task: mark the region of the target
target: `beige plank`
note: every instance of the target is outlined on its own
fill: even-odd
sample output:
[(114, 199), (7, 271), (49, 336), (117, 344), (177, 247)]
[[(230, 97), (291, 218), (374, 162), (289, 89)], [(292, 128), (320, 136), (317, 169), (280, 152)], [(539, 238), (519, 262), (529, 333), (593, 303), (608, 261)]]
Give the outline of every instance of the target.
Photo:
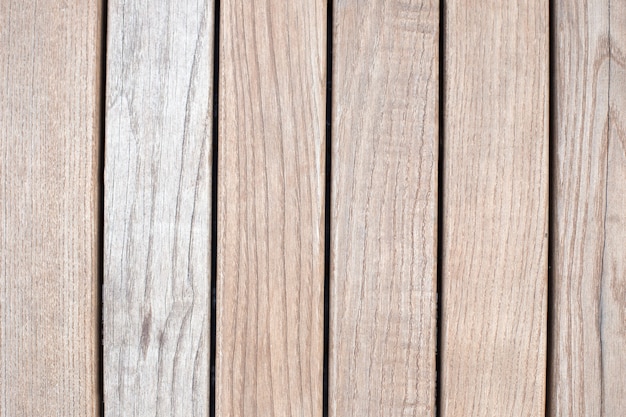
[(170, 0), (153, 2), (112, 0), (108, 2), (105, 173), (104, 285), (103, 290), (105, 412), (107, 416), (207, 416), (209, 406), (210, 222), (213, 1)]
[(602, 415), (607, 416), (626, 415), (626, 329), (626, 209), (626, 131), (626, 1), (610, 2), (609, 43), (610, 55), (608, 133), (608, 151), (606, 177), (606, 202), (604, 222), (605, 236), (602, 270), (601, 308), (602, 375), (603, 374)]
[(98, 234), (100, 103), (102, 4), (99, 0), (86, 1), (48, 2), (28, 0), (16, 1), (0, 1), (0, 407), (0, 416), (98, 416), (100, 399), (98, 392)]
[(444, 129), (442, 280), (441, 416), (544, 416), (545, 400), (547, 312), (548, 185), (548, 149), (549, 51), (548, 2), (536, 0), (506, 1), (453, 0), (446, 2), (445, 20)]
[(608, 0), (586, 4), (581, 1), (561, 1), (555, 2), (555, 72), (553, 81), (555, 86), (555, 142), (554, 175), (552, 200), (554, 213), (553, 238), (553, 310), (551, 363), (550, 416), (601, 415), (602, 394), (601, 331), (600, 327), (602, 275), (606, 181), (609, 64), (608, 59), (608, 27), (609, 15)]
[(216, 416), (322, 416), (324, 203), (324, 176), (326, 0), (263, 1), (223, 0), (221, 4), (220, 29), (219, 123), (217, 291)]
[(609, 33), (610, 53), (610, 73), (609, 92), (607, 186), (606, 191), (606, 208), (604, 225), (606, 230), (603, 266), (602, 308), (603, 382), (603, 415), (626, 415), (626, 352), (626, 249), (626, 196), (626, 2), (610, 2), (610, 29)]
[(331, 416), (433, 416), (435, 411), (436, 291), (436, 247), (438, 148), (438, 78), (439, 2), (427, 0), (378, 0), (367, 2), (336, 0), (334, 8), (332, 134), (331, 306), (329, 369), (329, 411)]
[(575, 415), (626, 415), (626, 383), (623, 376), (626, 372), (626, 357), (623, 352), (626, 344), (626, 281), (623, 249), (626, 243), (626, 218), (623, 208), (626, 204), (626, 127), (624, 123), (626, 112), (626, 5), (606, 0), (589, 3), (579, 1), (573, 2), (560, 0), (555, 3), (556, 50), (555, 69), (556, 105), (555, 120), (556, 130), (554, 195), (554, 259), (553, 263), (554, 307), (550, 397), (550, 416)]

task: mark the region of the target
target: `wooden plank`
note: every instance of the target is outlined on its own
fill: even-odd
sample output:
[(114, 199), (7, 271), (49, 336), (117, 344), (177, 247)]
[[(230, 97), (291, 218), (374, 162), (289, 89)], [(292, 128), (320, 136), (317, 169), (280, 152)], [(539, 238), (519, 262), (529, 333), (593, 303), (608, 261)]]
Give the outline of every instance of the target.
[(100, 1), (39, 2), (32, 0), (0, 1), (0, 191), (0, 416), (94, 416), (98, 414), (100, 400), (98, 392), (98, 239), (99, 197), (98, 174), (100, 122), (100, 89), (102, 5)]
[(626, 383), (623, 376), (626, 372), (626, 359), (623, 353), (626, 340), (626, 270), (623, 253), (626, 241), (626, 217), (623, 208), (626, 204), (626, 128), (626, 5), (606, 0), (589, 3), (559, 0), (555, 3), (556, 50), (555, 71), (556, 103), (555, 120), (556, 132), (553, 206), (554, 210), (553, 291), (554, 297), (550, 399), (549, 415), (626, 415)]
[(605, 236), (602, 270), (601, 313), (602, 368), (603, 372), (602, 416), (626, 415), (626, 353), (626, 212), (626, 124), (626, 2), (610, 2), (609, 41), (610, 55), (608, 133), (608, 150), (606, 178), (606, 201), (604, 222)]
[(548, 2), (536, 0), (506, 1), (446, 1), (445, 21), (444, 130), (442, 279), (441, 416), (543, 416), (545, 399), (547, 311), (548, 183), (548, 149), (549, 51)]
[(132, 0), (110, 0), (108, 6), (106, 113), (104, 270), (103, 306), (104, 326), (104, 382), (105, 412), (107, 416), (161, 415), (207, 416), (209, 404), (210, 224), (213, 1), (169, 0), (150, 3)]
[(439, 3), (431, 0), (378, 0), (367, 2), (336, 0), (334, 9), (332, 135), (331, 306), (329, 370), (329, 415), (334, 416), (434, 416), (436, 329), (436, 250), (438, 143), (438, 65)]
[(324, 215), (325, 101), (326, 63), (326, 0), (265, 1), (223, 0), (221, 4), (220, 29), (218, 236), (217, 295), (216, 416), (322, 416)]

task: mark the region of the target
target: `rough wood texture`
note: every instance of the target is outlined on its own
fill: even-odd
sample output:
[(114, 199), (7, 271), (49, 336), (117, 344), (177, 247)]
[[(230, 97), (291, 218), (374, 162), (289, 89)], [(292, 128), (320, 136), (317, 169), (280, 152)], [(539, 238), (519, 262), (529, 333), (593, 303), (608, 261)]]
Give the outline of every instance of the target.
[(104, 333), (104, 378), (105, 412), (107, 416), (208, 416), (209, 369), (210, 195), (213, 5), (211, 1), (174, 0), (153, 2), (110, 0), (108, 18), (106, 109), (104, 279), (103, 299)]
[(323, 348), (324, 167), (326, 0), (265, 1), (223, 0), (221, 4), (219, 112), (219, 162), (217, 302), (216, 414), (220, 416), (321, 416)]
[(555, 3), (556, 50), (555, 71), (555, 133), (554, 204), (553, 311), (551, 379), (549, 409), (550, 416), (607, 415), (626, 415), (626, 381), (626, 359), (623, 352), (626, 345), (626, 266), (624, 262), (624, 248), (626, 244), (626, 123), (626, 3), (606, 0), (593, 2), (560, 0)]
[(101, 1), (66, 2), (0, 1), (0, 188), (0, 416), (95, 416), (99, 408), (98, 381), (98, 275), (97, 271), (98, 221), (98, 172), (100, 121)]
[(536, 0), (506, 1), (453, 0), (446, 2), (445, 27), (444, 167), (442, 280), (443, 298), (441, 393), (442, 416), (543, 416), (545, 398), (546, 348), (548, 206), (548, 38), (548, 2)]
[(333, 81), (332, 134), (331, 308), (329, 375), (329, 410), (331, 416), (434, 416), (436, 329), (436, 246), (438, 130), (438, 57), (439, 5), (437, 1), (417, 0), (379, 0), (368, 2), (337, 0), (335, 6)]

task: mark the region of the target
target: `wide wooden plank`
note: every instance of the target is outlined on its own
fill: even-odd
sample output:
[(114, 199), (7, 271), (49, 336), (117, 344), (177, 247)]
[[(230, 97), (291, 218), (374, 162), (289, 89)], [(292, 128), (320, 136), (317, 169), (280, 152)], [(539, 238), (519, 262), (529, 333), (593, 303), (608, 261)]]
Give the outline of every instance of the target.
[(334, 8), (332, 134), (331, 307), (329, 369), (329, 415), (334, 416), (434, 416), (436, 332), (436, 247), (438, 148), (438, 70), (439, 2), (431, 0), (378, 0), (367, 2), (336, 0)]
[(278, 1), (221, 0), (220, 24), (219, 124), (217, 288), (216, 416), (322, 416), (324, 204), (326, 0)]
[(444, 129), (442, 280), (441, 416), (543, 416), (546, 384), (548, 201), (548, 149), (549, 51), (548, 2), (536, 0), (508, 1), (451, 0), (446, 2), (445, 18)]
[(0, 416), (96, 416), (100, 402), (98, 386), (98, 256), (100, 104), (102, 5), (100, 0), (55, 2), (5, 0), (0, 3), (0, 166)]
[(107, 416), (142, 416), (146, 415), (207, 416), (209, 404), (210, 224), (213, 1), (172, 0), (152, 2), (133, 0), (109, 0), (108, 5), (105, 169), (104, 284), (103, 291), (105, 412)]
[(576, 415), (626, 415), (626, 382), (623, 377), (626, 372), (626, 358), (623, 352), (626, 345), (626, 268), (624, 254), (626, 243), (626, 123), (626, 4), (606, 0), (593, 2), (558, 0), (555, 5), (556, 48), (555, 53), (555, 156), (553, 205), (554, 209), (553, 291), (554, 297), (549, 402), (551, 416)]

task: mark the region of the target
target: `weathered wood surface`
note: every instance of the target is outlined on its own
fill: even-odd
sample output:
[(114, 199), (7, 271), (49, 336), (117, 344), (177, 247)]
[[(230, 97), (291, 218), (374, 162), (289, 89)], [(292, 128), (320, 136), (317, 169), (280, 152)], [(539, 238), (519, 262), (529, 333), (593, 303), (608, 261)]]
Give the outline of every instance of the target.
[(220, 21), (219, 124), (217, 289), (216, 414), (222, 416), (322, 416), (324, 213), (326, 37), (326, 0), (266, 1), (222, 0)]
[(0, 404), (0, 416), (95, 416), (99, 410), (98, 377), (98, 273), (97, 263), (99, 203), (100, 83), (102, 6), (100, 1), (70, 2), (7, 1), (0, 2)]
[(441, 416), (539, 416), (544, 414), (546, 365), (547, 263), (548, 233), (548, 149), (549, 51), (548, 2), (534, 0), (515, 1), (446, 1), (445, 20), (444, 129), (442, 287), (441, 404)]
[(213, 5), (212, 1), (161, 1), (148, 3), (134, 0), (109, 0), (108, 5), (106, 109), (104, 264), (103, 312), (104, 320), (104, 382), (105, 412), (107, 416), (141, 416), (146, 415), (207, 416), (209, 404), (210, 224)]
[(434, 416), (436, 330), (436, 258), (438, 123), (438, 61), (439, 3), (427, 0), (358, 2), (339, 0), (334, 5), (332, 136), (331, 305), (329, 375), (329, 410), (331, 416)]
[(626, 123), (626, 4), (607, 0), (592, 2), (559, 0), (555, 4), (555, 63), (554, 82), (556, 91), (554, 119), (555, 129), (554, 183), (552, 199), (554, 210), (553, 300), (551, 385), (549, 403), (551, 416), (588, 415), (626, 415), (626, 379), (626, 358), (623, 353), (626, 342), (626, 266), (623, 261), (626, 242)]

